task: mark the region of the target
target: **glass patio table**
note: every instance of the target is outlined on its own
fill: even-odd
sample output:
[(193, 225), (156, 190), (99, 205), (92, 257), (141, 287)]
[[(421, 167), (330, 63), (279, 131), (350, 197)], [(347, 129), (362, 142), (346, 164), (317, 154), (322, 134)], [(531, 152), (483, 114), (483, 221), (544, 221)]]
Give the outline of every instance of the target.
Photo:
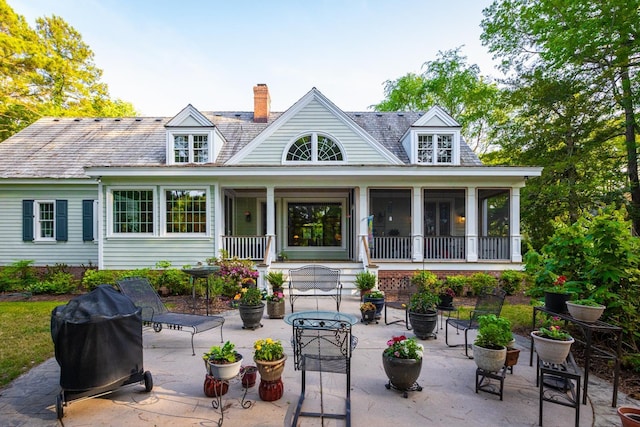
[(324, 320), (339, 321), (347, 323), (351, 325), (358, 323), (358, 318), (354, 315), (336, 311), (326, 311), (311, 310), (307, 311), (303, 311), (291, 313), (285, 316), (284, 320), (287, 324), (292, 325), (296, 319), (303, 319)]

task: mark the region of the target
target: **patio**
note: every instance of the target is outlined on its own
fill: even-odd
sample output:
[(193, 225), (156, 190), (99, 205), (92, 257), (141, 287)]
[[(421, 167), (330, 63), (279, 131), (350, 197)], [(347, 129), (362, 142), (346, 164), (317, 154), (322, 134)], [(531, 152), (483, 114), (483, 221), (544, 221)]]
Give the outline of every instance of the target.
[[(352, 332), (360, 339), (353, 354), (351, 381), (352, 426), (410, 425), (523, 426), (538, 426), (538, 389), (535, 385), (535, 369), (528, 366), (528, 339), (517, 342), (522, 354), (513, 374), (507, 374), (504, 386), (504, 400), (484, 392), (475, 393), (475, 363), (465, 357), (463, 347), (450, 348), (445, 345), (442, 330), (438, 339), (422, 341), (425, 346), (425, 358), (418, 382), (424, 390), (411, 392), (406, 400), (398, 391), (385, 389), (387, 379), (382, 368), (381, 353), (391, 335), (412, 334), (399, 324), (385, 326), (382, 321), (378, 324), (355, 324)], [(195, 336), (196, 356), (192, 356), (186, 335), (168, 331), (157, 333), (145, 328), (143, 335), (144, 343), (144, 369), (153, 373), (154, 389), (147, 394), (142, 386), (134, 385), (121, 388), (105, 397), (74, 401), (64, 408), (63, 424), (68, 427), (87, 425), (137, 425), (141, 426), (196, 425), (202, 426), (217, 425), (220, 413), (211, 406), (212, 399), (205, 396), (203, 390), (205, 371), (200, 355), (212, 345), (219, 343), (219, 331), (207, 331)], [(0, 397), (0, 413), (3, 425), (59, 426), (55, 412), (55, 398), (59, 390), (59, 369), (55, 360), (51, 359), (14, 382)], [(285, 388), (284, 396), (276, 402), (263, 402), (257, 396), (257, 386), (249, 389), (247, 397), (255, 402), (251, 408), (243, 409), (240, 405), (242, 391), (240, 380), (232, 380), (228, 393), (223, 398), (225, 426), (283, 426), (284, 420), (289, 418), (300, 392), (300, 373), (293, 370), (293, 360), (288, 360), (283, 377)], [(252, 356), (252, 345), (256, 339), (269, 337), (281, 340), (290, 359), (292, 355), (290, 340), (293, 329), (282, 320), (263, 318), (264, 327), (254, 331), (244, 330), (237, 310), (225, 313), (224, 339), (233, 341), (248, 364)], [(615, 408), (611, 408), (611, 386), (605, 382), (590, 376), (589, 401), (580, 408), (580, 426), (616, 426), (620, 424)], [(344, 375), (322, 373), (325, 407), (344, 404)], [(544, 426), (571, 426), (574, 421), (574, 409), (545, 402), (544, 409)], [(341, 311), (358, 315), (359, 298), (352, 295), (344, 295)], [(318, 375), (310, 372), (307, 377), (308, 403), (316, 402)], [(310, 299), (296, 304), (296, 310), (316, 309), (316, 300)], [(321, 425), (320, 420), (304, 419), (302, 426)], [(620, 394), (618, 405), (636, 404)], [(331, 301), (320, 299), (321, 308), (332, 309)], [(324, 426), (345, 425), (342, 421), (325, 421)]]

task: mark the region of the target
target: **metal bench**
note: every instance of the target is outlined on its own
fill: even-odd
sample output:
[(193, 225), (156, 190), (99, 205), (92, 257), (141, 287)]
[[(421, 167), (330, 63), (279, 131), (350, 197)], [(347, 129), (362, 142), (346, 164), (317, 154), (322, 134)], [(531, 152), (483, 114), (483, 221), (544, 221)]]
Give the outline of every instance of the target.
[(292, 313), (294, 310), (294, 303), (296, 299), (303, 297), (328, 297), (333, 298), (336, 302), (337, 312), (340, 308), (342, 285), (340, 282), (340, 270), (330, 268), (320, 265), (308, 265), (294, 269), (290, 269), (288, 274), (289, 278), (289, 294)]

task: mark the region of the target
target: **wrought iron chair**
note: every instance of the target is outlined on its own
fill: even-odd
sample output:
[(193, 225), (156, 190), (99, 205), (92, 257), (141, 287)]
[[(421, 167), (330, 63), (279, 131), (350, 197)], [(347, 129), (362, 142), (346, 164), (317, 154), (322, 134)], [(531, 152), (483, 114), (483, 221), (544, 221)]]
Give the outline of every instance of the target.
[[(297, 426), (299, 417), (314, 417), (323, 419), (344, 419), (347, 427), (351, 425), (350, 387), (351, 359), (352, 352), (357, 344), (357, 338), (352, 335), (350, 323), (342, 320), (300, 318), (293, 321), (293, 333), (292, 342), (294, 357), (294, 369), (302, 371), (301, 392), (291, 425)], [(322, 372), (346, 374), (346, 387), (345, 412), (325, 412), (322, 391)], [(306, 371), (316, 371), (320, 373), (320, 412), (302, 411), (306, 388)]]
[(469, 358), (474, 358), (467, 353), (470, 346), (468, 342), (468, 331), (478, 329), (478, 317), (483, 315), (490, 314), (500, 315), (506, 295), (505, 291), (499, 288), (496, 288), (486, 291), (478, 295), (474, 309), (469, 314), (468, 318), (460, 318), (460, 310), (456, 317), (451, 317), (447, 319), (445, 329), (445, 343), (450, 347), (455, 347), (463, 344), (448, 344), (448, 330), (449, 326), (455, 328), (458, 335), (460, 330), (464, 331), (465, 340), (464, 344), (465, 348), (465, 355)]

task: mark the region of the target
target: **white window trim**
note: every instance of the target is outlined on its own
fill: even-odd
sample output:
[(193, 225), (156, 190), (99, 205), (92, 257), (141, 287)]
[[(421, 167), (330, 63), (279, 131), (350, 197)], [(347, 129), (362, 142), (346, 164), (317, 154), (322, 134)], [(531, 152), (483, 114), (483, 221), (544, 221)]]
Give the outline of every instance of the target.
[[(34, 203), (34, 242), (56, 242), (56, 236), (57, 232), (56, 227), (56, 204), (55, 200), (35, 200)], [(43, 204), (53, 204), (53, 237), (40, 237), (41, 233), (40, 210), (40, 206)]]
[[(282, 164), (306, 165), (313, 164), (331, 165), (336, 164), (347, 164), (347, 156), (343, 144), (335, 137), (325, 132), (307, 131), (308, 132), (301, 133), (290, 140), (283, 151), (281, 160)], [(312, 157), (311, 161), (301, 161), (287, 160), (287, 156), (292, 145), (301, 138), (307, 136), (311, 136), (311, 143)], [(332, 140), (339, 148), (341, 152), (343, 160), (338, 160), (322, 161), (318, 160), (318, 136), (322, 136)]]
[[(460, 131), (443, 128), (432, 128), (430, 129), (426, 129), (414, 130), (412, 134), (412, 163), (420, 165), (460, 165)], [(442, 163), (438, 162), (437, 146), (438, 142), (437, 140), (439, 135), (453, 135), (452, 146), (452, 161), (448, 163)], [(433, 135), (433, 161), (430, 163), (418, 161), (418, 140), (421, 135)]]
[[(158, 235), (158, 220), (157, 216), (158, 208), (158, 197), (155, 187), (149, 186), (117, 186), (107, 188), (107, 237), (147, 238)], [(152, 191), (152, 199), (154, 207), (153, 211), (154, 223), (152, 233), (115, 233), (113, 230), (114, 225), (113, 220), (113, 204), (114, 202), (113, 191), (126, 191), (129, 190)]]
[[(207, 136), (207, 156), (208, 160), (207, 163), (211, 163), (213, 158), (213, 134), (211, 131), (207, 131), (188, 129), (181, 130), (169, 131), (167, 133), (167, 143), (166, 141), (167, 148), (166, 152), (167, 164), (172, 165), (197, 164), (206, 164), (201, 162), (194, 162), (194, 144), (193, 137), (203, 135)], [(187, 136), (188, 138), (189, 161), (185, 163), (175, 161), (174, 142), (175, 136)]]
[[(159, 235), (165, 237), (210, 237), (211, 233), (210, 234), (211, 227), (210, 223), (211, 219), (211, 193), (209, 187), (193, 186), (184, 185), (186, 186), (168, 186), (160, 188), (160, 207), (159, 211), (160, 215), (160, 230)], [(206, 196), (206, 223), (205, 227), (206, 231), (205, 233), (170, 233), (166, 231), (167, 222), (166, 219), (166, 191), (172, 191), (170, 190), (204, 191)]]
[(93, 203), (93, 238), (94, 236), (93, 242), (97, 244), (99, 239), (99, 204), (98, 200), (94, 200)]

